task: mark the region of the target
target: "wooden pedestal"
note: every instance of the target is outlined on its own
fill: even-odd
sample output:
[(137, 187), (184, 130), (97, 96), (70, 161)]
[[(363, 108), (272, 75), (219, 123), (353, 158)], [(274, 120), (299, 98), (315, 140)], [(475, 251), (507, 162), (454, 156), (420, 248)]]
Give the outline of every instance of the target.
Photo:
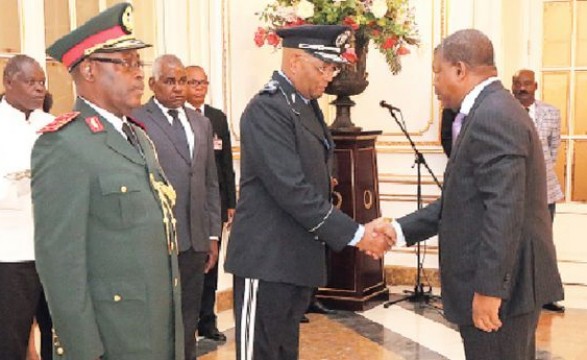
[[(341, 133), (333, 131), (333, 137), (336, 144), (337, 177), (338, 183), (334, 190), (334, 204), (347, 214), (360, 223), (365, 223), (381, 216), (379, 197), (378, 177), (375, 141), (382, 131), (369, 131), (353, 133)], [(354, 247), (347, 246), (344, 250), (338, 253), (328, 250), (328, 282), (326, 287), (319, 289), (317, 296), (323, 303), (332, 308), (356, 311), (363, 311), (378, 301), (388, 300), (389, 292), (386, 286), (383, 263), (383, 259), (377, 261), (364, 254)]]

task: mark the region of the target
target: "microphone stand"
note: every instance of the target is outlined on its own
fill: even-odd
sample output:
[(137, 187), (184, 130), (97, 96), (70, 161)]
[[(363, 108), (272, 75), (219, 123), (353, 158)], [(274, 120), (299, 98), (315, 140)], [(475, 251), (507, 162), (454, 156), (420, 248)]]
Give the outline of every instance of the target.
[[(422, 153), (417, 148), (406, 128), (403, 122), (403, 116), (400, 110), (382, 101), (380, 105), (388, 109), (391, 115), (409, 142), (414, 152), (415, 156), (414, 166), (417, 166), (417, 210), (423, 208), (422, 199), (422, 194), (421, 165), (423, 165), (431, 176), (439, 188), (442, 189), (440, 183), (428, 165)], [(441, 297), (432, 294), (431, 285), (425, 292), (424, 287), (421, 281), (423, 268), (423, 262), (421, 258), (421, 246), (419, 241), (416, 245), (417, 261), (417, 266), (416, 283), (413, 291), (404, 291), (407, 295), (398, 299), (384, 303), (384, 308), (406, 300), (415, 303), (424, 303), (428, 304), (432, 299), (437, 300)], [(395, 114), (395, 111), (399, 111), (402, 116), (402, 121), (401, 123)]]

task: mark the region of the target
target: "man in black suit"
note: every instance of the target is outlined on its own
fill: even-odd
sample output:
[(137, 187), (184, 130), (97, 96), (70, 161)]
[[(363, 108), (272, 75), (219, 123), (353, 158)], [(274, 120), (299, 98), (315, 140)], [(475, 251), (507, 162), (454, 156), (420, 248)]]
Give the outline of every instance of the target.
[[(231, 138), (226, 115), (220, 110), (204, 103), (208, 90), (209, 81), (206, 73), (201, 66), (187, 66), (186, 70), (187, 74), (187, 100), (186, 107), (193, 107), (196, 111), (209, 119), (212, 125), (214, 150), (217, 170), (221, 209), (221, 218), (223, 223), (230, 224), (234, 215), (236, 200), (235, 177), (233, 166)], [(217, 341), (226, 341), (226, 336), (217, 329), (217, 318), (214, 310), (218, 278), (218, 263), (205, 274), (198, 329), (198, 335)], [(220, 249), (222, 239), (220, 238), (218, 244)]]
[(237, 359), (289, 360), (298, 358), (299, 324), (315, 288), (326, 284), (325, 245), (338, 251), (350, 244), (379, 259), (392, 244), (390, 227), (381, 218), (364, 226), (359, 224), (331, 204), (331, 179), (334, 144), (316, 99), (322, 95), (327, 85), (339, 73), (339, 64), (344, 62), (342, 54), (351, 31), (347, 27), (332, 25), (307, 25), (278, 30), (278, 35), (283, 38), (283, 53), (281, 70), (274, 73), (270, 82), (250, 101), (241, 118), (241, 164), (240, 195), (227, 249), (226, 270), (234, 275), (234, 292), (237, 350)]
[(440, 199), (424, 208), (397, 220), (398, 245), (405, 239), (409, 246), (439, 234), (443, 307), (447, 319), (457, 324), (463, 340), (467, 359), (495, 359), (526, 360), (535, 358), (535, 334), (541, 305), (563, 298), (562, 286), (556, 263), (550, 218), (546, 204), (546, 177), (541, 142), (527, 113), (499, 81), (495, 67), (492, 42), (478, 30), (468, 29), (459, 31), (445, 38), (435, 50), (433, 64), (435, 93), (444, 107), (459, 112), (452, 124), (452, 148), (445, 172), (443, 191)]
[(148, 103), (133, 112), (134, 116), (145, 124), (146, 130), (155, 145), (161, 165), (177, 194), (177, 200), (174, 210), (177, 221), (177, 231), (179, 243), (179, 265), (181, 276), (182, 302), (182, 310), (185, 338), (185, 360), (195, 360), (195, 335), (203, 289), (204, 273), (215, 265), (218, 257), (218, 239), (220, 235), (220, 204), (212, 141), (212, 127), (206, 118), (192, 110), (185, 108), (187, 77), (185, 69), (180, 60), (174, 55), (162, 55), (154, 61), (152, 75), (149, 79), (149, 85), (154, 94)]

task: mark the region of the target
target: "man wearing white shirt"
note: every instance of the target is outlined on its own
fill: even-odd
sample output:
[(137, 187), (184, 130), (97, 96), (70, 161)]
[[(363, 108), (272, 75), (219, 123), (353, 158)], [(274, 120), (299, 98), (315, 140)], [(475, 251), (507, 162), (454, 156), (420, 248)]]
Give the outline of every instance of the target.
[(174, 211), (177, 222), (177, 230), (179, 249), (179, 266), (181, 274), (182, 302), (182, 310), (185, 338), (185, 360), (195, 360), (195, 335), (200, 308), (205, 273), (215, 265), (218, 257), (218, 240), (221, 231), (220, 202), (213, 145), (212, 127), (208, 119), (192, 110), (185, 108), (187, 75), (184, 66), (175, 55), (162, 55), (153, 62), (153, 73), (149, 80), (149, 85), (154, 94), (148, 103), (133, 112), (133, 116), (145, 124), (147, 133), (155, 145), (161, 165), (176, 193), (177, 199)]
[(0, 103), (0, 320), (0, 359), (25, 359), (30, 329), (42, 289), (35, 267), (34, 236), (30, 183), (30, 159), (32, 147), (38, 136), (37, 131), (53, 120), (52, 116), (41, 110), (46, 91), (44, 71), (34, 59), (25, 55), (16, 55), (8, 61), (3, 76), (3, 82), (6, 92)]

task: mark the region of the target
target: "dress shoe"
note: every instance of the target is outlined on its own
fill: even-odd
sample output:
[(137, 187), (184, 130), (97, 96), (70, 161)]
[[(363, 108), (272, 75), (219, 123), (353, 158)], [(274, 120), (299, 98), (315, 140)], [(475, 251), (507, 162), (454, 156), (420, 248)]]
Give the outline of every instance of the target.
[(334, 310), (328, 308), (319, 301), (315, 300), (310, 303), (306, 312), (309, 313), (330, 314), (336, 314), (337, 312), (338, 311)]
[(553, 302), (551, 303), (543, 304), (542, 309), (558, 313), (564, 313), (565, 311), (565, 307), (556, 303), (557, 302)]
[(300, 321), (300, 323), (308, 323), (310, 322), (309, 318), (305, 315), (304, 314)]
[(225, 342), (227, 339), (225, 335), (216, 328), (213, 328), (208, 331), (198, 331), (199, 335), (211, 340), (219, 342)]

